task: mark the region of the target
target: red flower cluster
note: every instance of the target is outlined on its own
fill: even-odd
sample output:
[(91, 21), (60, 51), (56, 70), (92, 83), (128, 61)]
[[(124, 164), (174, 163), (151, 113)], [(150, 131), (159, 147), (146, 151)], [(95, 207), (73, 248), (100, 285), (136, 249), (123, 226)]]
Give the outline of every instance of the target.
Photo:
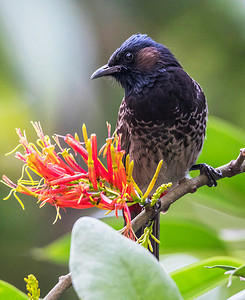
[[(16, 194), (17, 192), (34, 196), (41, 202), (40, 208), (47, 202), (56, 207), (57, 211), (57, 216), (55, 221), (60, 217), (59, 208), (71, 207), (81, 209), (95, 207), (111, 211), (114, 210), (117, 217), (118, 215), (118, 210), (122, 210), (127, 223), (125, 233), (129, 237), (134, 239), (134, 234), (131, 225), (131, 219), (128, 206), (134, 203), (144, 203), (144, 199), (147, 197), (155, 182), (161, 166), (161, 162), (157, 171), (145, 195), (139, 190), (132, 177), (133, 165), (133, 161), (130, 162), (128, 155), (126, 159), (126, 166), (124, 167), (122, 160), (124, 152), (121, 148), (120, 136), (114, 135), (110, 138), (110, 125), (108, 125), (108, 137), (102, 150), (107, 161), (107, 170), (98, 157), (97, 142), (97, 138), (94, 133), (88, 138), (85, 125), (83, 125), (83, 132), (84, 142), (80, 142), (77, 133), (74, 138), (70, 133), (63, 138), (65, 143), (74, 150), (75, 156), (80, 155), (87, 166), (87, 171), (82, 168), (76, 161), (74, 157), (68, 150), (61, 147), (59, 140), (60, 136), (55, 136), (54, 139), (61, 152), (57, 153), (55, 150), (55, 145), (51, 144), (50, 138), (44, 135), (40, 123), (34, 122), (33, 125), (38, 137), (37, 146), (28, 142), (24, 132), (23, 135), (20, 129), (16, 130), (20, 139), (20, 143), (24, 148), (24, 155), (17, 151), (15, 156), (24, 162), (23, 173), (17, 184), (13, 183), (5, 174), (2, 181), (11, 188), (11, 193), (6, 199), (13, 193), (24, 209), (24, 205)], [(29, 170), (41, 177), (41, 181), (35, 181)], [(24, 174), (28, 176), (28, 180), (23, 179)]]

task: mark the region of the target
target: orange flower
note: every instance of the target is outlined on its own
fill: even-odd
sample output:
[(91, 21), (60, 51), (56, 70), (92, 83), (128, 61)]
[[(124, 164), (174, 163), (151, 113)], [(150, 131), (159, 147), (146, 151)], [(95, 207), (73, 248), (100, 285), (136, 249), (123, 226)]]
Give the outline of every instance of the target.
[[(37, 134), (38, 138), (36, 145), (28, 142), (24, 131), (24, 135), (20, 129), (16, 129), (19, 139), (20, 144), (24, 149), (24, 153), (16, 152), (15, 157), (24, 162), (23, 174), (16, 184), (11, 181), (7, 176), (3, 175), (2, 182), (11, 188), (11, 193), (4, 199), (8, 199), (12, 193), (17, 199), (24, 210), (24, 205), (16, 193), (28, 194), (37, 198), (41, 208), (46, 202), (56, 207), (57, 211), (57, 215), (56, 219), (60, 218), (59, 207), (70, 207), (80, 209), (95, 207), (110, 211), (115, 211), (115, 214), (118, 218), (118, 210), (122, 210), (126, 223), (126, 227), (124, 234), (130, 238), (135, 240), (135, 236), (132, 230), (130, 213), (127, 204), (142, 203), (146, 195), (143, 195), (135, 183), (132, 176), (133, 166), (133, 161), (129, 162), (129, 157), (126, 158), (126, 170), (122, 161), (124, 152), (121, 148), (121, 137), (116, 135), (110, 136), (111, 125), (107, 124), (108, 130), (108, 138), (104, 150), (104, 155), (106, 155), (107, 169), (102, 163), (98, 157), (97, 142), (97, 136), (93, 134), (88, 138), (86, 127), (87, 126), (83, 125), (83, 132), (84, 142), (80, 142), (77, 133), (74, 137), (68, 133), (65, 137), (56, 135), (54, 138), (56, 145), (52, 144), (49, 137), (44, 135), (40, 123), (36, 122), (32, 124)], [(74, 152), (75, 156), (80, 155), (87, 166), (87, 171), (82, 168), (76, 161), (75, 157), (71, 154), (67, 148), (62, 148), (60, 142), (61, 138)], [(40, 177), (39, 181), (34, 180), (31, 171)], [(62, 152), (57, 153), (55, 149), (57, 145)], [(23, 179), (25, 173), (28, 179)], [(156, 176), (153, 181), (155, 182)]]

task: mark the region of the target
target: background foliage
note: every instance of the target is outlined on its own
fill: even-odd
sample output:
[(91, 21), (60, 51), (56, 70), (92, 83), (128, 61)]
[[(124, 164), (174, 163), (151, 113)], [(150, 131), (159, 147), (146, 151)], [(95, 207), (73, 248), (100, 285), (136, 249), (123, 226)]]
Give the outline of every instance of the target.
[[(237, 155), (237, 150), (244, 145), (244, 98), (245, 62), (244, 58), (245, 42), (244, 24), (245, 16), (245, 1), (236, 0), (230, 1), (155, 1), (153, 5), (150, 1), (74, 0), (48, 0), (44, 1), (26, 0), (1, 0), (0, 5), (0, 139), (0, 156), (1, 174), (7, 174), (15, 181), (19, 178), (21, 165), (11, 156), (5, 157), (4, 154), (16, 146), (18, 142), (14, 127), (26, 129), (30, 140), (35, 138), (30, 124), (30, 120), (40, 120), (46, 133), (51, 135), (55, 132), (60, 134), (80, 132), (81, 123), (85, 122), (89, 130), (97, 133), (102, 142), (106, 136), (106, 126), (101, 126), (108, 120), (113, 126), (116, 122), (118, 106), (123, 95), (122, 89), (116, 85), (110, 86), (107, 80), (90, 81), (90, 76), (95, 69), (105, 63), (113, 51), (130, 35), (137, 32), (146, 33), (156, 40), (163, 43), (172, 50), (187, 72), (201, 84), (208, 99), (210, 115), (217, 117), (210, 118), (207, 140), (200, 160), (215, 166), (225, 163)], [(245, 260), (245, 220), (244, 174), (234, 178), (221, 181), (216, 189), (201, 188), (195, 195), (185, 197), (176, 203), (164, 217), (162, 234), (161, 259), (169, 272), (188, 264), (213, 255), (230, 255)], [(53, 254), (53, 259), (46, 260), (47, 253), (39, 249), (71, 230), (73, 222), (85, 212), (72, 210), (62, 213), (63, 220), (51, 226), (55, 216), (55, 210), (51, 207), (38, 208), (34, 199), (29, 197), (23, 200), (27, 209), (23, 212), (13, 197), (1, 204), (0, 217), (1, 221), (0, 234), (0, 278), (24, 290), (25, 286), (23, 278), (30, 273), (34, 273), (40, 282), (42, 297), (54, 285), (59, 275), (68, 271), (68, 266), (58, 259), (62, 251), (67, 255), (63, 247), (57, 247)], [(242, 288), (242, 284), (235, 280), (233, 286), (227, 289), (213, 291), (212, 299), (222, 299)], [(2, 199), (8, 193), (8, 189), (1, 185), (0, 194)], [(63, 298), (76, 299), (72, 291)], [(97, 215), (96, 210), (84, 213)], [(56, 264), (49, 261), (54, 259), (60, 263)]]

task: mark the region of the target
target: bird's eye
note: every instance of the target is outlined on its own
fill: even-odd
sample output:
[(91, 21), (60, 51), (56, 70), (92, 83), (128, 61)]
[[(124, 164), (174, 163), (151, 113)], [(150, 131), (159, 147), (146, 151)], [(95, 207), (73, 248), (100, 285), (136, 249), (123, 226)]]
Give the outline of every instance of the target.
[(131, 62), (133, 59), (134, 55), (130, 52), (126, 52), (124, 55), (124, 60), (127, 62)]

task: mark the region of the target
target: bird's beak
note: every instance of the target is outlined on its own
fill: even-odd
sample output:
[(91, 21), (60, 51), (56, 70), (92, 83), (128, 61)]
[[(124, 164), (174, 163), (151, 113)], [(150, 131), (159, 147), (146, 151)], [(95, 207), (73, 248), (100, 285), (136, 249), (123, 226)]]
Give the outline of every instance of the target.
[(92, 75), (90, 79), (93, 79), (98, 78), (103, 76), (107, 76), (111, 75), (115, 73), (119, 73), (121, 71), (122, 67), (120, 65), (112, 66), (105, 65), (95, 71)]

